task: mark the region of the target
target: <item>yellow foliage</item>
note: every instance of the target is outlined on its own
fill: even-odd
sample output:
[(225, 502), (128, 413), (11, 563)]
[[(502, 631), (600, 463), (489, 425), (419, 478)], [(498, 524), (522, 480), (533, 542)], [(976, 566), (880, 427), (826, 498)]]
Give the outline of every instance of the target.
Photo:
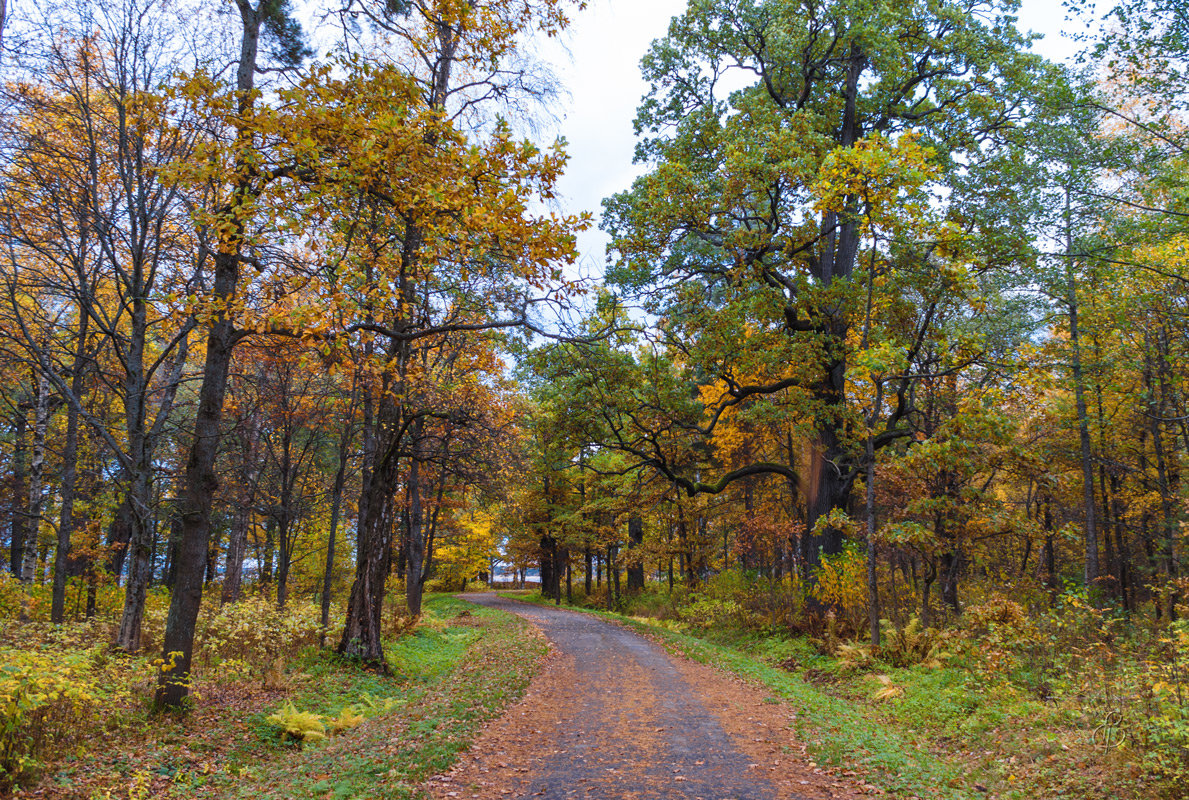
[(319, 741), (326, 738), (326, 728), (324, 724), (325, 716), (313, 713), (298, 711), (291, 702), (287, 702), (274, 713), (266, 717), (266, 721), (273, 725), (282, 729), (282, 735), (301, 742)]
[(36, 763), (36, 757), (47, 745), (60, 743), (80, 731), (81, 718), (97, 705), (105, 694), (97, 684), (93, 671), (91, 654), (86, 652), (66, 655), (60, 653), (48, 654), (0, 647), (0, 780), (0, 787), (11, 784)]
[(865, 555), (858, 547), (848, 546), (841, 554), (823, 557), (816, 576), (817, 580), (812, 589), (812, 596), (823, 604), (836, 607), (846, 612), (848, 618), (852, 623), (861, 617), (866, 605), (866, 588), (865, 584), (866, 572)]
[(292, 603), (282, 610), (268, 598), (253, 596), (217, 609), (212, 616), (200, 619), (196, 660), (202, 667), (225, 674), (255, 669), (264, 682), (278, 683), (277, 659), (294, 658), (302, 648), (316, 644), (320, 633), (320, 609), (309, 603)]
[(344, 706), (337, 717), (328, 718), (325, 724), (328, 730), (332, 733), (336, 734), (344, 730), (350, 729), (355, 727), (364, 721), (365, 717), (350, 706)]
[(266, 721), (272, 725), (281, 729), (282, 736), (304, 743), (324, 740), (329, 735), (334, 735), (357, 726), (366, 719), (354, 706), (344, 706), (336, 717), (298, 710), (290, 700), (284, 704), (273, 713), (266, 717)]
[(926, 182), (937, 175), (937, 168), (929, 162), (935, 152), (931, 149), (920, 145), (914, 136), (904, 135), (893, 140), (880, 134), (857, 141), (852, 147), (838, 148), (829, 154), (823, 162), (811, 191), (817, 198), (815, 210), (843, 212), (850, 198), (859, 197), (868, 207), (866, 223), (879, 227), (894, 227), (900, 219), (916, 216), (912, 213), (924, 208), (922, 200), (913, 198)]

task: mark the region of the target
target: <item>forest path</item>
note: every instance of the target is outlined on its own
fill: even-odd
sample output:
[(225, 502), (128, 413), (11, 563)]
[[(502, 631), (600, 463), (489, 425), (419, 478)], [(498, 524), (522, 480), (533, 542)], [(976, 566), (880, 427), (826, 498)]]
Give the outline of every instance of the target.
[(702, 665), (669, 655), (652, 641), (589, 614), (517, 602), (491, 594), (465, 595), (472, 602), (517, 614), (542, 630), (555, 647), (522, 701), (490, 725), (450, 773), (434, 778), (425, 786), (435, 798), (517, 798), (625, 800), (811, 800), (865, 796), (862, 784), (830, 775), (807, 759), (788, 726), (795, 709), (766, 695), (763, 690)]

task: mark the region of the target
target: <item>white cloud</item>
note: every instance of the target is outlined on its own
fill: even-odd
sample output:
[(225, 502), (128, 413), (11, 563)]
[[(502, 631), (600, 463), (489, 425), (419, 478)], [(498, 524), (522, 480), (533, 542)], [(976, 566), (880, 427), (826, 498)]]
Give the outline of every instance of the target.
[[(577, 13), (565, 40), (568, 55), (560, 45), (548, 42), (542, 53), (555, 64), (558, 75), (570, 96), (556, 132), (569, 141), (570, 164), (559, 186), (566, 211), (589, 211), (598, 215), (602, 198), (627, 188), (642, 169), (632, 163), (635, 143), (632, 125), (636, 109), (647, 87), (640, 76), (639, 62), (652, 41), (664, 35), (672, 16), (684, 12), (687, 0), (592, 0), (586, 11)], [(1079, 46), (1061, 33), (1066, 26), (1062, 5), (1055, 0), (1025, 0), (1019, 14), (1019, 27), (1045, 35), (1034, 49), (1051, 59), (1070, 59)], [(596, 229), (584, 234), (578, 242), (584, 265), (598, 273), (602, 268), (607, 237)]]

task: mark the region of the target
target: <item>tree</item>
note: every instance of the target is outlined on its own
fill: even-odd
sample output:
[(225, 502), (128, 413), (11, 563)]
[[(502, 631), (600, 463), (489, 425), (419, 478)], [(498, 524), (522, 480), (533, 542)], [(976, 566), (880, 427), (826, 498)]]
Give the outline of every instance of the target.
[[(202, 597), (214, 492), (218, 484), (214, 468), (220, 437), (220, 424), (233, 349), (245, 334), (237, 325), (236, 311), (249, 224), (260, 210), (261, 196), (270, 183), (285, 177), (285, 173), (258, 170), (260, 138), (272, 130), (273, 116), (260, 112), (255, 79), (261, 64), (259, 49), (262, 32), (276, 47), (276, 59), (282, 66), (295, 67), (306, 55), (301, 29), (289, 14), (288, 0), (235, 0), (242, 26), (235, 87), (222, 87), (196, 78), (189, 90), (208, 102), (233, 135), (226, 159), (214, 159), (214, 168), (231, 177), (219, 190), (202, 224), (213, 232), (213, 282), (201, 303), (207, 331), (204, 361), (189, 457), (186, 465), (181, 513), (182, 529), (176, 575), (163, 644), (166, 667), (161, 671), (155, 702), (160, 707), (179, 707), (188, 693), (194, 632)], [(199, 174), (187, 176), (193, 181), (213, 180), (219, 172), (201, 173), (213, 164), (198, 164)]]
[[(656, 465), (680, 479), (688, 492), (720, 491), (734, 481), (765, 471), (797, 480), (807, 495), (809, 525), (846, 503), (864, 460), (854, 445), (847, 381), (856, 321), (862, 319), (860, 260), (887, 247), (863, 223), (871, 202), (852, 187), (835, 188), (829, 171), (866, 157), (897, 156), (911, 140), (930, 150), (935, 171), (926, 187), (943, 197), (948, 218), (912, 250), (924, 270), (950, 231), (970, 241), (961, 247), (983, 264), (1004, 263), (1014, 248), (991, 217), (1003, 213), (1003, 197), (979, 211), (976, 205), (1000, 179), (1000, 148), (1029, 113), (1028, 97), (1042, 76), (1040, 59), (1024, 52), (1027, 42), (1008, 20), (1012, 4), (995, 2), (885, 4), (826, 2), (782, 3), (735, 0), (699, 0), (678, 20), (645, 58), (642, 68), (651, 88), (638, 113), (638, 157), (655, 165), (630, 191), (607, 200), (605, 223), (616, 259), (608, 279), (644, 299), (646, 309), (660, 316), (665, 344), (680, 355), (691, 383), (716, 378), (725, 385), (691, 433), (709, 434), (725, 410), (747, 400), (791, 396), (810, 442), (810, 462), (804, 470), (789, 462), (751, 465), (716, 480), (690, 481), (675, 464)], [(901, 421), (911, 412), (911, 393), (895, 391), (880, 421), (875, 449), (906, 435)], [(805, 540), (803, 557), (808, 564), (841, 548), (841, 531), (827, 527)], [(912, 185), (911, 158), (892, 174), (892, 195)], [(736, 74), (754, 81), (728, 94), (719, 87)], [(831, 192), (838, 202), (821, 202)]]
[[(43, 49), (29, 48), (21, 63), (35, 78), (12, 87), (20, 123), (11, 135), (5, 213), (10, 245), (20, 244), (19, 259), (29, 260), (24, 273), (69, 306), (78, 329), (75, 347), (92, 378), (114, 389), (124, 410), (118, 423), (95, 409), (86, 409), (79, 369), (62, 370), (42, 347), (10, 290), (11, 309), (39, 368), (66, 403), (70, 429), (84, 421), (117, 458), (126, 492), (124, 507), (132, 562), (117, 645), (133, 653), (140, 648), (140, 624), (150, 572), (153, 455), (163, 436), (187, 353), (188, 334), (193, 323), (172, 300), (203, 267), (201, 253), (181, 218), (183, 197), (166, 179), (167, 165), (192, 153), (195, 135), (184, 107), (173, 106), (156, 93), (168, 76), (163, 65), (181, 44), (164, 36), (172, 19), (152, 2), (129, 1), (99, 9), (66, 7), (42, 25), (53, 38)], [(64, 503), (59, 531), (63, 546), (69, 542), (69, 502)], [(65, 497), (72, 496), (70, 472), (66, 472)]]
[(557, 265), (572, 257), (576, 218), (530, 213), (528, 203), (535, 197), (549, 197), (564, 160), (559, 147), (547, 153), (528, 142), (517, 142), (502, 121), (467, 136), (488, 98), (519, 97), (533, 88), (525, 73), (510, 63), (518, 36), (530, 29), (553, 33), (565, 24), (564, 1), (542, 3), (416, 3), (398, 7), (361, 3), (352, 4), (379, 32), (417, 55), (412, 63), (353, 68), (350, 128), (321, 145), (335, 154), (333, 165), (348, 163), (357, 171), (350, 181), (338, 182), (342, 206), (363, 210), (358, 233), (344, 250), (355, 272), (331, 277), (328, 291), (343, 296), (341, 330), (362, 334), (369, 343), (363, 350), (378, 362), (372, 370), (365, 451), (373, 454), (365, 467), (361, 497), (356, 573), (339, 652), (383, 666), (379, 618), (398, 512), (393, 499), (404, 462), (408, 501), (405, 557), (410, 611), (418, 614), (424, 538), (421, 483), (426, 427), (437, 413), (432, 403), (418, 403), (419, 383), (435, 360), (430, 353), (444, 337), (526, 325), (534, 292), (561, 276)]

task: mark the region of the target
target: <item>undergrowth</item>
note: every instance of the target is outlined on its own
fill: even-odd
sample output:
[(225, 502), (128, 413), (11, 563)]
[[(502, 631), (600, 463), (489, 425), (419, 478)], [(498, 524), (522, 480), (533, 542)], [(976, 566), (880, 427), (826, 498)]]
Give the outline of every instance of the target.
[[(797, 713), (795, 731), (818, 761), (861, 770), (893, 796), (955, 798), (992, 796), (1005, 799), (1118, 797), (1125, 798), (1183, 797), (1189, 781), (1189, 623), (1159, 629), (1092, 606), (1075, 593), (1062, 594), (1053, 607), (1029, 610), (990, 591), (970, 604), (960, 618), (941, 630), (910, 616), (899, 624), (884, 620), (879, 649), (847, 634), (847, 622), (829, 616), (813, 630), (756, 612), (783, 590), (724, 572), (695, 592), (652, 587), (636, 597), (625, 597), (619, 615), (602, 611), (606, 596), (575, 596), (575, 604), (620, 620), (655, 637), (669, 649), (753, 679), (790, 702)], [(539, 594), (520, 597), (541, 603)]]
[(524, 690), (546, 647), (515, 617), (443, 596), (428, 597), (420, 623), (395, 625), (405, 633), (387, 637), (386, 654), (392, 674), (381, 676), (318, 647), (317, 607), (293, 602), (283, 616), (266, 600), (251, 600), (205, 614), (195, 659), (197, 677), (192, 709), (184, 716), (152, 715), (149, 704), (154, 683), (151, 655), (131, 657), (111, 652), (106, 644), (111, 619), (55, 626), (35, 621), (0, 626), (0, 696), (16, 698), (0, 708), (0, 756), (10, 758), (1, 775), (17, 795), (104, 800), (153, 796), (233, 798), (403, 798), (420, 796), (419, 783), (447, 768), (483, 723)]

